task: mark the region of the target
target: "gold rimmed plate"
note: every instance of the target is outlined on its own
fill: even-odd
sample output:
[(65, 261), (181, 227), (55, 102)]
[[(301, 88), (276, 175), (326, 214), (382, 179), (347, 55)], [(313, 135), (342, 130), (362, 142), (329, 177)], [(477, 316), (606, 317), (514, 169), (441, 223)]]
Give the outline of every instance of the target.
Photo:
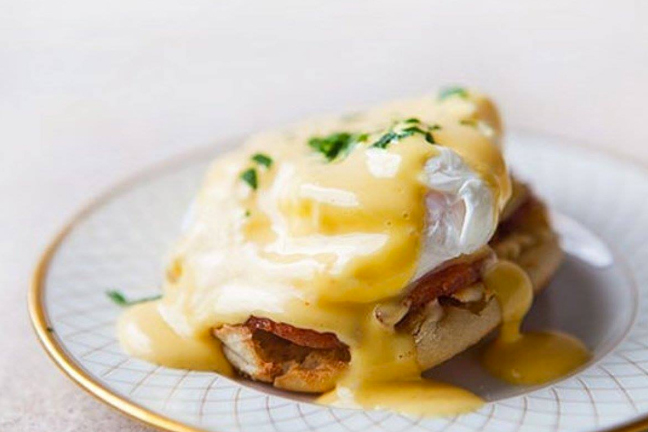
[(554, 328), (577, 335), (593, 352), (592, 362), (570, 376), (541, 387), (510, 386), (485, 374), (476, 360), (481, 348), (477, 346), (430, 373), (436, 378), (468, 388), (486, 399), (486, 405), (474, 413), (441, 419), (416, 418), (380, 411), (336, 409), (314, 404), (312, 400), (211, 373), (169, 369), (128, 357), (119, 347), (114, 328), (121, 309), (108, 301), (105, 291), (116, 288), (135, 298), (159, 292), (162, 256), (179, 233), (182, 218), (199, 184), (210, 159), (241, 141), (236, 139), (149, 171), (113, 189), (80, 213), (47, 250), (36, 272), (29, 298), (31, 318), (44, 348), (63, 371), (93, 395), (134, 418), (166, 430), (235, 432), (240, 431), (467, 431), (560, 431), (641, 430), (648, 422), (648, 360), (648, 284), (648, 172), (643, 167), (567, 144), (561, 139), (525, 133), (510, 134), (507, 149), (515, 174), (529, 181), (554, 211), (554, 221), (561, 234), (567, 259), (547, 291), (538, 298), (525, 325), (533, 329)]

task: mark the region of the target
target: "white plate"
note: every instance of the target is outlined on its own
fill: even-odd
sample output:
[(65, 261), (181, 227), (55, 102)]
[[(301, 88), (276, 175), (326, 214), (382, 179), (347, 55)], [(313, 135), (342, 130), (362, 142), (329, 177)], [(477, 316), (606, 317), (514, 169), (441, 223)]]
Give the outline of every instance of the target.
[(212, 373), (168, 369), (133, 359), (122, 353), (115, 337), (115, 322), (121, 311), (106, 299), (105, 290), (118, 289), (133, 297), (155, 294), (161, 281), (161, 258), (178, 234), (180, 222), (211, 157), (238, 143), (238, 139), (148, 172), (112, 190), (81, 213), (49, 248), (35, 275), (30, 300), (32, 319), (42, 343), (59, 366), (85, 389), (125, 413), (156, 426), (174, 431), (331, 431), (467, 431), (559, 431), (634, 430), (648, 426), (648, 278), (648, 172), (642, 167), (566, 144), (560, 139), (517, 133), (508, 137), (509, 155), (514, 172), (530, 181), (555, 211), (555, 222), (562, 234), (568, 258), (548, 290), (539, 297), (527, 322), (528, 327), (562, 329), (578, 336), (593, 350), (593, 360), (574, 375), (542, 387), (514, 387), (485, 375), (476, 362), (479, 346), (433, 371), (435, 377), (467, 387), (489, 402), (475, 413), (442, 419), (413, 418), (387, 412), (335, 409), (314, 404), (309, 400), (243, 381), (234, 381)]

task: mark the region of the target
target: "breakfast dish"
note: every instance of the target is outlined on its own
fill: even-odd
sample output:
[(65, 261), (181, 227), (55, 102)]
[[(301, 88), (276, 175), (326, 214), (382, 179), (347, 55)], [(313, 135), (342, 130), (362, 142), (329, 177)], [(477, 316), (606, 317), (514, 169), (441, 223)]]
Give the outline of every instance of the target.
[(235, 151), (214, 161), (184, 223), (184, 232), (169, 254), (162, 298), (131, 307), (119, 322), (119, 339), (130, 355), (164, 366), (242, 375), (287, 391), (323, 394), (318, 402), (338, 406), (388, 409), (411, 414), (446, 415), (474, 410), (483, 403), (479, 397), (463, 389), (421, 378), (422, 371), (439, 365), (470, 347), (500, 326), (499, 336), (486, 348), (483, 365), (497, 377), (516, 384), (541, 384), (568, 374), (589, 360), (589, 351), (577, 338), (558, 332), (521, 333), (520, 326), (531, 305), (534, 293), (546, 285), (563, 258), (544, 205), (526, 186), (511, 179), (502, 151), (500, 118), (491, 100), (476, 91), (454, 88), (432, 96), (389, 103), (358, 114), (311, 120), (287, 129), (257, 135)]
[[(79, 213), (47, 249), (35, 273), (28, 303), (34, 328), (46, 352), (69, 378), (102, 402), (127, 415), (163, 430), (178, 432), (303, 431), (347, 432), (351, 430), (371, 432), (397, 431), (422, 432), (436, 430), (476, 432), (527, 431), (642, 431), (648, 424), (648, 375), (644, 372), (648, 358), (647, 339), (648, 274), (645, 270), (648, 237), (647, 202), (636, 198), (648, 195), (648, 172), (644, 167), (575, 145), (567, 139), (512, 130), (506, 133), (506, 159), (511, 171), (548, 204), (553, 228), (559, 235), (565, 255), (559, 270), (552, 276), (550, 285), (536, 299), (522, 327), (527, 334), (549, 329), (577, 336), (591, 351), (591, 361), (570, 374), (542, 385), (514, 385), (496, 378), (483, 367), (484, 355), (497, 331), (485, 341), (425, 373), (432, 380), (465, 389), (483, 399), (485, 405), (465, 414), (436, 417), (399, 414), (393, 410), (348, 409), (316, 403), (320, 395), (287, 391), (234, 374), (230, 378), (215, 372), (164, 367), (127, 354), (117, 341), (118, 320), (138, 305), (120, 307), (158, 295), (164, 274), (159, 264), (177, 242), (183, 217), (203, 182), (210, 161), (240, 147), (241, 138), (224, 140), (144, 172), (110, 190)], [(120, 290), (122, 295), (115, 305), (106, 298), (106, 290)]]

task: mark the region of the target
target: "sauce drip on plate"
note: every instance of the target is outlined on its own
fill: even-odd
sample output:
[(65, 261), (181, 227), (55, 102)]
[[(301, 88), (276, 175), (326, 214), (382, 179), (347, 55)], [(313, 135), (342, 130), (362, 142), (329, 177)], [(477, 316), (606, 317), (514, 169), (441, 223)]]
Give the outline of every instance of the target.
[(133, 356), (167, 367), (185, 369), (207, 371), (215, 371), (228, 376), (233, 376), (232, 368), (222, 353), (220, 342), (210, 334), (206, 334), (189, 338), (178, 335), (161, 317), (158, 309), (159, 301), (151, 301), (146, 303), (131, 306), (121, 317), (118, 326), (118, 331), (123, 348)]
[(354, 360), (346, 374), (338, 383), (336, 389), (320, 397), (317, 402), (344, 407), (361, 407), (365, 409), (387, 409), (411, 415), (440, 416), (469, 412), (478, 408), (484, 403), (481, 398), (466, 390), (455, 386), (422, 378), (422, 371), (416, 359), (416, 348), (412, 335), (403, 333), (397, 333), (378, 323), (374, 316), (374, 310), (367, 309), (362, 327), (363, 341), (351, 354)]
[(527, 385), (542, 384), (559, 378), (573, 371), (587, 362), (591, 356), (583, 343), (574, 337), (564, 333), (551, 331), (535, 332), (522, 332), (520, 328), (524, 317), (531, 306), (533, 295), (532, 285), (526, 273), (515, 264), (505, 261), (500, 261), (484, 275), (484, 281), (488, 289), (492, 291), (499, 302), (502, 313), (502, 324), (499, 336), (487, 347), (482, 360), (485, 368), (494, 375), (508, 382)]

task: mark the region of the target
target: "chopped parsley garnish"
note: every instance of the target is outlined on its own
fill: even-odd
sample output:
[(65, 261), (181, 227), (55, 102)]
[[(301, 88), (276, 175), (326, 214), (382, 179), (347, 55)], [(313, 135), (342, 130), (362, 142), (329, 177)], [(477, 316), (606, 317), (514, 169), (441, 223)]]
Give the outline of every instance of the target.
[[(250, 186), (255, 191), (258, 187), (258, 176), (257, 172), (255, 168), (252, 167), (247, 169), (240, 174), (240, 178)], [(273, 162), (272, 158), (265, 154), (261, 153), (255, 153), (250, 159), (258, 164), (263, 166), (269, 169), (272, 166)]]
[(105, 293), (116, 305), (124, 307), (130, 306), (141, 303), (156, 300), (161, 298), (161, 295), (152, 296), (138, 299), (134, 300), (128, 300), (124, 294), (117, 290), (110, 290)]
[(256, 153), (258, 154), (253, 155), (251, 159), (255, 162), (266, 167), (266, 168), (270, 168), (272, 165), (273, 161), (270, 157), (265, 154), (261, 153)]
[(448, 87), (441, 89), (438, 95), (439, 100), (443, 100), (448, 98), (452, 96), (456, 96), (466, 99), (468, 96), (468, 91), (462, 87), (454, 86), (452, 87)]
[(249, 209), (245, 211), (245, 217), (249, 217), (251, 215), (251, 211)]
[[(325, 137), (314, 137), (310, 139), (308, 143), (311, 148), (324, 155), (329, 162), (334, 160), (339, 157), (347, 155), (357, 143), (366, 142), (369, 138), (370, 134), (366, 133), (360, 134), (354, 134), (347, 132), (337, 132)], [(370, 147), (385, 149), (392, 143), (416, 134), (420, 134), (424, 136), (427, 141), (432, 144), (436, 144), (432, 132), (442, 128), (438, 125), (428, 126), (422, 123), (420, 119), (412, 117), (395, 123), (392, 128), (377, 139)]]
[(392, 143), (416, 134), (422, 134), (425, 138), (431, 145), (436, 143), (432, 134), (432, 131), (438, 130), (442, 127), (438, 125), (434, 125), (430, 127), (414, 125), (401, 128), (401, 126), (416, 123), (420, 124), (419, 119), (408, 119), (396, 124), (391, 130), (380, 137), (372, 146), (378, 148), (385, 149), (388, 145)]
[(420, 133), (424, 134), (425, 132), (420, 127), (416, 126), (412, 126), (402, 129), (401, 133), (404, 134), (408, 134), (405, 136), (410, 136), (416, 133)]
[(464, 120), (460, 120), (460, 124), (463, 125), (467, 126), (476, 127), (477, 125), (476, 121), (471, 119), (462, 119)]
[(393, 141), (395, 141), (405, 136), (399, 136), (396, 132), (390, 131), (385, 134), (377, 141), (371, 146), (383, 149), (384, 149)]
[(369, 138), (369, 134), (367, 133), (362, 133), (364, 134), (360, 134), (356, 135), (356, 141), (359, 142), (365, 142)]
[(257, 173), (255, 169), (254, 168), (250, 168), (241, 173), (240, 178), (244, 181), (254, 190), (256, 190), (258, 186), (258, 182)]
[(322, 154), (329, 162), (335, 160), (337, 157), (347, 155), (358, 142), (362, 142), (367, 140), (369, 134), (353, 134), (346, 132), (340, 132), (336, 133), (333, 133), (325, 137), (313, 137), (308, 142), (309, 146), (316, 151)]

